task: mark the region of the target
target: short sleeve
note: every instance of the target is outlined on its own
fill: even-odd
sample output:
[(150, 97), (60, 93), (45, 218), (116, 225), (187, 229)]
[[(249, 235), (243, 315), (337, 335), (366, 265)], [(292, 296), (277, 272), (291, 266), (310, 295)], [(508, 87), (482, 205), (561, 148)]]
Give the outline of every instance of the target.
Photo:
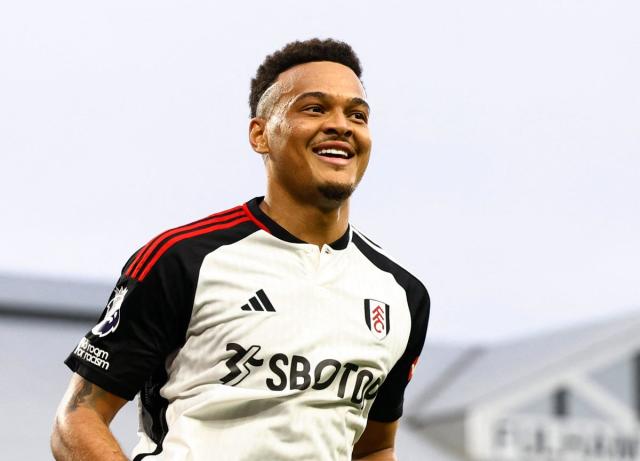
[(404, 391), (411, 378), (424, 344), (428, 325), (430, 306), (430, 300), (427, 290), (419, 281), (415, 280), (410, 286), (410, 291), (406, 294), (411, 314), (411, 329), (407, 345), (403, 354), (393, 367), (380, 388), (369, 414), (369, 419), (382, 422), (393, 422), (402, 416), (403, 410)]
[(135, 278), (127, 274), (127, 268), (133, 257), (125, 267), (111, 295), (99, 321), (82, 339), (65, 361), (69, 368), (91, 382), (120, 397), (131, 400), (142, 387), (145, 381), (159, 366), (163, 366), (168, 355), (183, 343), (192, 307), (193, 284), (177, 254), (168, 251), (154, 265), (144, 278)]

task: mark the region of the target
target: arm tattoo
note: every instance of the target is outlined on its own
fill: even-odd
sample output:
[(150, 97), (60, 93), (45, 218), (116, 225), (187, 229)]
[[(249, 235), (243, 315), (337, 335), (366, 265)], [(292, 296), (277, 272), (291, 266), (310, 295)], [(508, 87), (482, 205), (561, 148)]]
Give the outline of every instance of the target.
[(67, 407), (69, 412), (75, 411), (79, 406), (88, 405), (93, 407), (97, 398), (101, 397), (105, 392), (101, 389), (90, 382), (84, 379), (80, 388), (75, 391)]

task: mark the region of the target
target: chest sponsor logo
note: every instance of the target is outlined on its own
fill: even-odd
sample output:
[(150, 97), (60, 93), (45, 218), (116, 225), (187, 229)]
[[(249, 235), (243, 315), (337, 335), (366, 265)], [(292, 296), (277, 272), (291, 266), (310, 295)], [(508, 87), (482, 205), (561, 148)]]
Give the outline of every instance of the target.
[(364, 308), (365, 321), (367, 326), (375, 337), (379, 340), (384, 339), (388, 334), (390, 330), (390, 306), (383, 302), (372, 299), (365, 299)]
[(365, 401), (374, 399), (383, 380), (383, 375), (375, 376), (373, 372), (367, 369), (362, 369), (356, 364), (348, 362), (344, 363), (334, 359), (329, 358), (322, 360), (315, 364), (305, 357), (300, 355), (289, 355), (282, 353), (276, 353), (269, 357), (260, 358), (256, 357), (262, 348), (258, 345), (253, 345), (247, 348), (235, 343), (229, 343), (225, 349), (235, 352), (225, 363), (230, 372), (220, 380), (223, 384), (235, 386), (241, 382), (252, 373), (264, 373), (264, 384), (270, 391), (297, 390), (318, 390), (329, 389), (333, 384), (338, 398), (347, 398), (354, 404), (364, 408)]
[(251, 346), (249, 349), (245, 349), (237, 343), (231, 343), (227, 345), (226, 350), (235, 352), (233, 356), (226, 362), (226, 365), (230, 371), (226, 376), (221, 379), (224, 384), (228, 384), (234, 386), (243, 381), (251, 372), (249, 365), (253, 367), (258, 367), (262, 365), (264, 361), (261, 359), (256, 359), (255, 355), (260, 351), (261, 347), (256, 345)]
[(125, 296), (127, 292), (127, 287), (117, 288), (116, 289), (112, 298), (107, 305), (107, 311), (103, 320), (98, 323), (91, 331), (95, 335), (103, 337), (111, 333), (117, 329), (120, 321), (120, 309)]

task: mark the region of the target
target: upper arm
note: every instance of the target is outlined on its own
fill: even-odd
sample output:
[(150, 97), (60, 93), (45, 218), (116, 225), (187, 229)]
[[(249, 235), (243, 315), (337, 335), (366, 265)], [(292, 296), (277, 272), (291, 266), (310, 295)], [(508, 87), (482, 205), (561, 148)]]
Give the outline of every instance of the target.
[(393, 456), (393, 450), (395, 443), (395, 437), (398, 426), (398, 420), (390, 422), (382, 422), (369, 420), (363, 433), (354, 447), (353, 454), (353, 459), (357, 459), (379, 451), (388, 451), (390, 456), (388, 459), (395, 459)]
[(126, 265), (109, 299), (99, 322), (84, 336), (65, 361), (71, 370), (97, 386), (127, 400), (132, 400), (138, 392), (142, 390), (147, 380), (158, 370), (162, 368), (168, 355), (180, 346), (184, 338), (191, 312), (191, 298), (194, 291), (183, 266), (180, 254), (168, 253), (160, 258), (143, 280), (130, 277)]
[(85, 410), (89, 410), (94, 412), (108, 425), (112, 420), (119, 410), (123, 407), (127, 400), (111, 393), (94, 384), (74, 372), (70, 381), (67, 389), (58, 409), (58, 417), (65, 418), (79, 411)]

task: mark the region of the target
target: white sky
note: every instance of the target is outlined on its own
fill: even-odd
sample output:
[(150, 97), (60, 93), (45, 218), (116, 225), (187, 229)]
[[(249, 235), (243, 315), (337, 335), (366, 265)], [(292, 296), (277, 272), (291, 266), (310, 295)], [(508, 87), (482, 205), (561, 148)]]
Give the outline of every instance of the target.
[(373, 154), (368, 174), (354, 197), (352, 221), (424, 281), (432, 295), (431, 339), (463, 342), (497, 340), (610, 316), (640, 305), (640, 1), (431, 1), (377, 2), (366, 1), (172, 2), (155, 0), (134, 2), (36, 1), (4, 2), (0, 7), (0, 213), (0, 272), (114, 281), (128, 255), (160, 231), (240, 203), (264, 191), (263, 166), (246, 141), (249, 81), (264, 56), (292, 40), (316, 36), (342, 38), (354, 46), (364, 65), (364, 80), (372, 106)]

